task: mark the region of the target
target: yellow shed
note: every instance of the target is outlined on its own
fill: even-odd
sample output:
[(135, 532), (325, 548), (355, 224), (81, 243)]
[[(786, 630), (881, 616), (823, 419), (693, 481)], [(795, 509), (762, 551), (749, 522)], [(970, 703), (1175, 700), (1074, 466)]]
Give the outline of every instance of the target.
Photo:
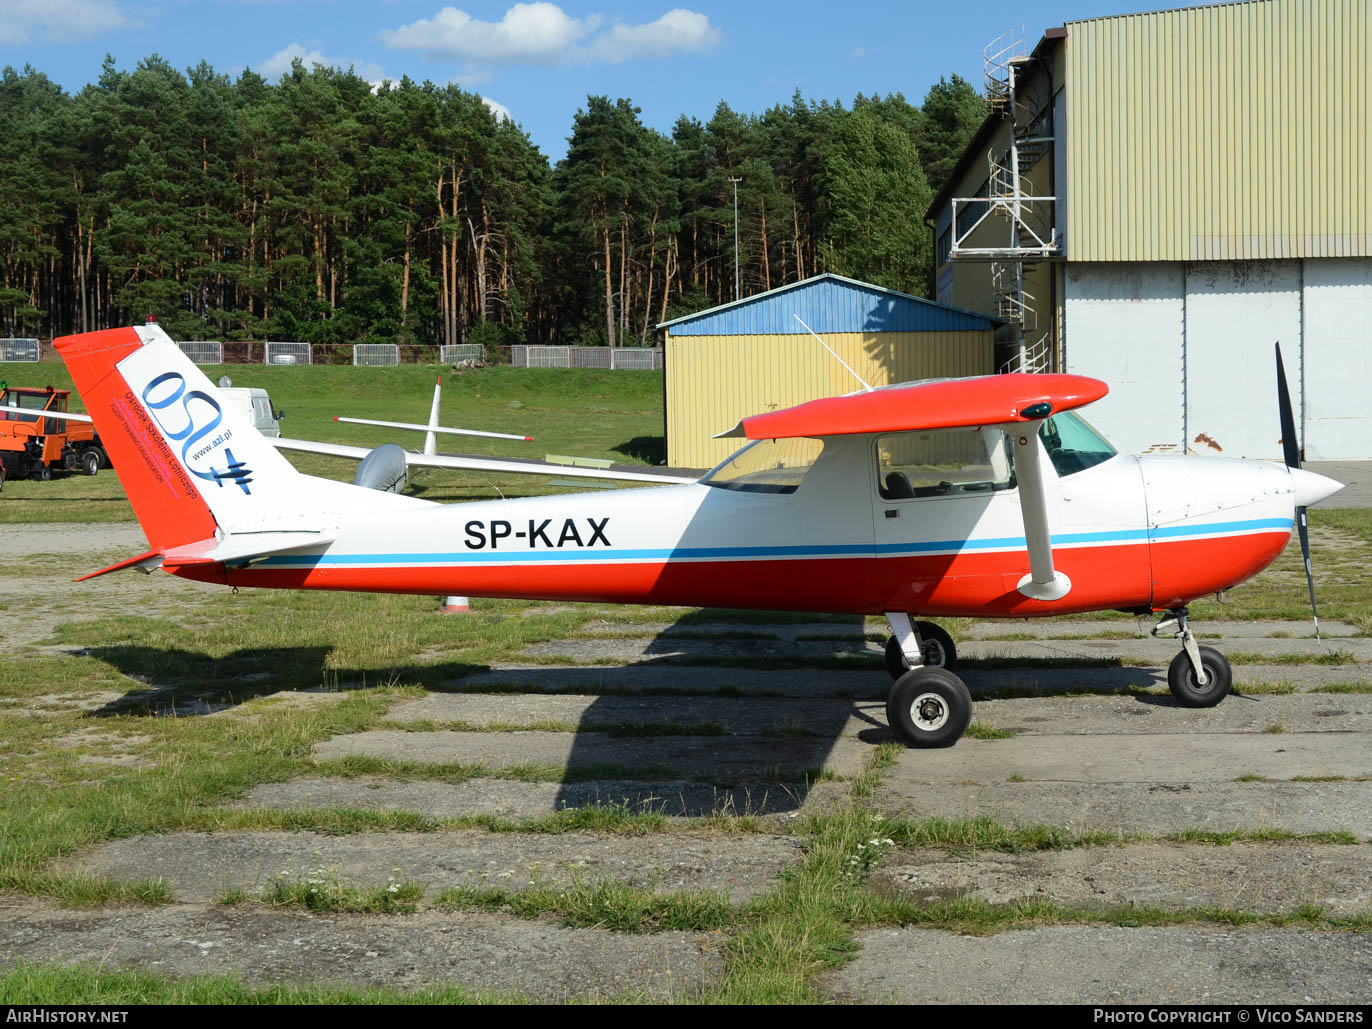
[[(826, 274), (664, 323), (667, 462), (674, 467), (711, 468), (737, 449), (738, 440), (712, 438), (744, 417), (862, 388), (855, 375), (873, 386), (923, 379), (982, 375), (992, 372), (994, 319), (907, 294), (831, 274)], [(816, 332), (853, 371), (846, 370), (808, 331)]]

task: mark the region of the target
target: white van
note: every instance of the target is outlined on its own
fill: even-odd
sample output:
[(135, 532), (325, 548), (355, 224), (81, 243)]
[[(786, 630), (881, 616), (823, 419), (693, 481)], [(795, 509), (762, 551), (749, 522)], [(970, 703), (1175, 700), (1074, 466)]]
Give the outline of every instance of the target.
[(251, 421), (264, 436), (273, 437), (281, 437), (279, 420), (284, 417), (284, 412), (274, 410), (268, 392), (262, 388), (220, 387), (219, 394), (237, 410)]

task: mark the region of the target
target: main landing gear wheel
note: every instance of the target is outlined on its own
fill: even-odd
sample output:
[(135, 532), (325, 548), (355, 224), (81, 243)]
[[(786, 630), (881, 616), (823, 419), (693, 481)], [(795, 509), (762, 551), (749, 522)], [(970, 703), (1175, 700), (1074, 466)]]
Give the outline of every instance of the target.
[[(956, 667), (956, 649), (950, 634), (934, 623), (925, 621), (916, 621), (914, 627), (920, 639), (925, 667), (935, 667), (951, 670)], [(885, 653), (885, 667), (893, 680), (897, 680), (910, 670), (897, 638), (893, 634), (888, 640)]]
[(887, 703), (888, 724), (902, 742), (911, 747), (944, 747), (953, 745), (965, 732), (971, 720), (971, 699), (967, 688), (957, 676), (943, 668), (921, 667), (904, 673), (892, 686)]
[(1186, 651), (1179, 652), (1169, 665), (1168, 674), (1169, 687), (1176, 700), (1184, 707), (1197, 708), (1214, 707), (1231, 691), (1232, 675), (1229, 663), (1223, 655), (1212, 648), (1201, 646), (1198, 650), (1207, 681), (1203, 686), (1198, 683), (1196, 672)]

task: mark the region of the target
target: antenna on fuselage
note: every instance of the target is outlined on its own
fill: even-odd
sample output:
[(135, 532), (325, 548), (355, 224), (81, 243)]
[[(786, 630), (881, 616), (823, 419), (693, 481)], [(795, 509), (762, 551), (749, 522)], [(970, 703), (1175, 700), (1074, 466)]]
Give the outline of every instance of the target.
[(865, 391), (870, 391), (874, 388), (864, 380), (812, 329), (798, 315), (793, 313), (793, 317), (855, 378), (861, 383)]

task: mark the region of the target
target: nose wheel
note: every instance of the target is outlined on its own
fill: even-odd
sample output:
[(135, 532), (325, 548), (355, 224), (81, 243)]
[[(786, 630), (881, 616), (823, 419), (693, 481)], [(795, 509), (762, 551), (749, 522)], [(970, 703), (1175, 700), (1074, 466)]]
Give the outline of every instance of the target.
[(1180, 639), (1183, 648), (1170, 663), (1168, 671), (1169, 690), (1181, 706), (1193, 708), (1211, 707), (1220, 703), (1231, 690), (1232, 674), (1230, 664), (1221, 653), (1209, 647), (1199, 646), (1190, 628), (1186, 608), (1169, 613), (1151, 632), (1155, 636), (1170, 633)]
[[(923, 658), (923, 665), (927, 667), (939, 667), (952, 670), (956, 667), (956, 647), (949, 633), (933, 622), (917, 621), (912, 623), (916, 644)], [(898, 635), (891, 635), (887, 641), (885, 653), (885, 667), (893, 680), (898, 679), (913, 667), (905, 655)]]

